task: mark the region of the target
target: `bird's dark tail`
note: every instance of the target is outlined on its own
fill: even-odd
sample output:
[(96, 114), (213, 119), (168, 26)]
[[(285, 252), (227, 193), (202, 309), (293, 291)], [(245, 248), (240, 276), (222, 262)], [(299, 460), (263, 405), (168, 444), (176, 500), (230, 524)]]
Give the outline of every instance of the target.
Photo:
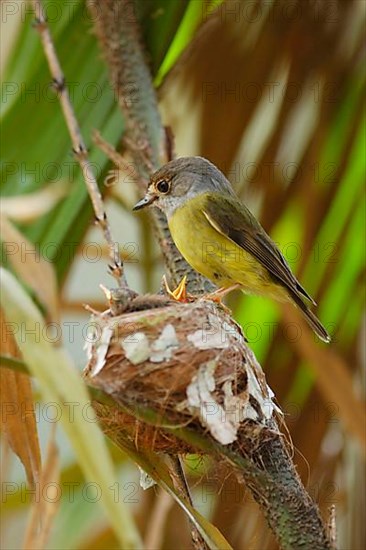
[(294, 293), (292, 296), (294, 301), (301, 311), (305, 318), (308, 324), (321, 340), (327, 343), (331, 342), (331, 337), (316, 316), (307, 306), (302, 300), (299, 296)]

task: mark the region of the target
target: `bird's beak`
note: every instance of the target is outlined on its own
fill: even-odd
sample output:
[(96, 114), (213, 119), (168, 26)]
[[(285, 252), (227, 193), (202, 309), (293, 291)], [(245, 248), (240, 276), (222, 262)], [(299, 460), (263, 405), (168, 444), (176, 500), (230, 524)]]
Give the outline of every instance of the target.
[(144, 198), (143, 198), (134, 206), (132, 210), (134, 211), (142, 209), (152, 204), (157, 198), (157, 196), (151, 193), (147, 192)]

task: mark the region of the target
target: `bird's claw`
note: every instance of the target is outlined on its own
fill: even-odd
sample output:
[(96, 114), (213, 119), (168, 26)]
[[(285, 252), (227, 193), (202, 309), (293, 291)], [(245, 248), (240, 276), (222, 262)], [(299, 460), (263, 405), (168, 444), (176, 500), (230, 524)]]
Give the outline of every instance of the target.
[(201, 297), (201, 299), (206, 300), (208, 300), (218, 304), (221, 307), (227, 312), (230, 312), (230, 309), (225, 305), (222, 302), (225, 296), (233, 290), (240, 288), (240, 284), (236, 284), (229, 287), (221, 288), (220, 288), (210, 293), (206, 294)]

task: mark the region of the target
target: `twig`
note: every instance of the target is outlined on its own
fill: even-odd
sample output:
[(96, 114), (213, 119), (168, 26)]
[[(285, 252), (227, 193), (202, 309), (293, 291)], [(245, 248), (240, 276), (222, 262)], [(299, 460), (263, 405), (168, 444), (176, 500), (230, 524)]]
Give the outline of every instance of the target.
[(175, 158), (175, 144), (174, 135), (172, 130), (170, 126), (166, 126), (165, 129), (165, 135), (166, 145), (167, 157), (169, 161)]
[(128, 288), (123, 269), (123, 264), (119, 256), (118, 243), (113, 240), (111, 230), (107, 218), (101, 194), (90, 162), (88, 158), (87, 151), (74, 111), (61, 67), (54, 45), (44, 12), (41, 0), (33, 0), (33, 6), (35, 14), (35, 27), (39, 33), (54, 85), (58, 95), (67, 127), (69, 132), (75, 156), (81, 168), (85, 182), (94, 210), (97, 222), (101, 228), (108, 246), (110, 259), (111, 263), (110, 267), (111, 273), (115, 278), (119, 287)]
[[(169, 458), (171, 463), (171, 468), (174, 474), (174, 483), (177, 489), (182, 495), (182, 496), (188, 500), (192, 507), (194, 506), (191, 493), (189, 487), (185, 474), (183, 465), (183, 461), (181, 455), (175, 456), (169, 454)], [(190, 525), (191, 535), (193, 545), (196, 550), (208, 550), (208, 546), (203, 539), (198, 530), (192, 521), (189, 521)]]
[(126, 173), (130, 176), (136, 181), (139, 179), (139, 175), (135, 167), (132, 163), (127, 162), (121, 154), (108, 142), (102, 137), (98, 130), (93, 131), (93, 141), (104, 153), (118, 168), (122, 172)]
[(328, 528), (328, 532), (330, 540), (334, 547), (336, 547), (337, 539), (336, 518), (336, 509), (334, 503), (329, 509)]

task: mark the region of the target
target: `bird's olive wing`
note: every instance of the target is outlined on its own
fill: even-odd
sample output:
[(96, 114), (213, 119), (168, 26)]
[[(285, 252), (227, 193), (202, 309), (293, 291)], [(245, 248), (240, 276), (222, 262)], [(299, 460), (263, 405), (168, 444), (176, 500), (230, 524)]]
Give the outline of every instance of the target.
[(292, 273), (285, 259), (277, 247), (251, 213), (243, 204), (238, 202), (238, 199), (216, 193), (207, 196), (203, 209), (203, 213), (214, 229), (234, 242), (244, 250), (254, 256), (262, 265), (266, 267), (272, 277), (276, 280), (284, 285), (293, 293), (302, 295), (315, 304), (314, 301), (300, 284)]

